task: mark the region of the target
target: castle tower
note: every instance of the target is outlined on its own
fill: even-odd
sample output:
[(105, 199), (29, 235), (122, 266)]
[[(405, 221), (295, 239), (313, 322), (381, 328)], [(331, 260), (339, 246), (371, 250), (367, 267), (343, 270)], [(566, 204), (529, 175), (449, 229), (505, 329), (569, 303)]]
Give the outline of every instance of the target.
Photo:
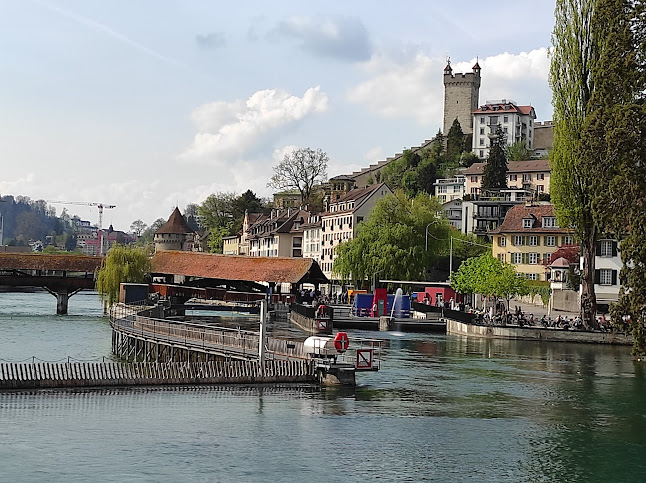
[(464, 134), (473, 134), (472, 112), (478, 109), (479, 97), (479, 91), (481, 80), (480, 73), (481, 69), (477, 61), (473, 67), (471, 73), (453, 73), (450, 63), (450, 59), (447, 59), (447, 64), (444, 70), (444, 76), (443, 80), (445, 89), (444, 106), (443, 134), (446, 135), (454, 121), (457, 118)]

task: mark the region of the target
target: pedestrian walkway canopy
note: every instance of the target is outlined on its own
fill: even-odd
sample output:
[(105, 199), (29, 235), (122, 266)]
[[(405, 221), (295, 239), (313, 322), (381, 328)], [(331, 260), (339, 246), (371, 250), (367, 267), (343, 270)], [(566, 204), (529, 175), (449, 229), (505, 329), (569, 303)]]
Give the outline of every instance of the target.
[(315, 260), (308, 258), (267, 257), (257, 257), (174, 251), (157, 251), (152, 259), (152, 270), (153, 274), (173, 275), (231, 281), (263, 282), (286, 283), (297, 284), (302, 283), (323, 284), (330, 283)]

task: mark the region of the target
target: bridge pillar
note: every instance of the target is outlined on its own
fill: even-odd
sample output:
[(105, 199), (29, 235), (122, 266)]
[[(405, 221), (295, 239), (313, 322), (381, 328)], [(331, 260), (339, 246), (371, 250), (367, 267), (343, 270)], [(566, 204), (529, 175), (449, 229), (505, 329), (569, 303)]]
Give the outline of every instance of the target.
[(64, 315), (68, 313), (68, 308), (69, 296), (68, 292), (56, 292), (57, 304), (57, 315)]

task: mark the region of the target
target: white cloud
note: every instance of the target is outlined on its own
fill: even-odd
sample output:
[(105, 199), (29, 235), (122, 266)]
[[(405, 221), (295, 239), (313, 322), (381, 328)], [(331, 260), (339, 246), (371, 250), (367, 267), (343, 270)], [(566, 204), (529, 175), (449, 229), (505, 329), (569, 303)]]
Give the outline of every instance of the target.
[(281, 130), (313, 114), (326, 111), (328, 98), (317, 86), (306, 91), (301, 99), (283, 90), (269, 89), (255, 92), (247, 101), (217, 102), (206, 104), (195, 109), (192, 114), (192, 119), (198, 130), (191, 146), (179, 158), (190, 161), (207, 161), (211, 164), (222, 165), (245, 158), (253, 149), (267, 142), (268, 138), (276, 138), (281, 134)]
[(385, 159), (384, 151), (381, 146), (377, 146), (364, 153), (363, 158), (366, 162), (373, 163), (380, 160)]
[[(419, 53), (412, 57), (408, 55), (376, 55), (364, 65), (365, 71), (372, 77), (351, 89), (347, 97), (349, 101), (362, 104), (380, 116), (392, 118), (414, 118), (421, 125), (442, 124), (444, 91), (442, 81), (442, 71), (447, 62), (442, 58), (432, 58)], [(502, 98), (513, 99), (522, 104), (538, 104), (543, 111), (544, 116), (551, 113), (549, 106), (551, 95), (547, 81), (549, 66), (546, 47), (518, 54), (504, 53), (479, 60), (482, 71), (482, 83), (480, 93), (480, 103), (490, 98)], [(466, 62), (459, 62), (452, 65), (454, 72), (470, 72), (476, 58)]]
[(22, 195), (29, 192), (31, 187), (35, 184), (35, 174), (31, 172), (20, 178), (14, 180), (6, 181), (0, 181), (0, 193), (2, 196), (9, 195)]

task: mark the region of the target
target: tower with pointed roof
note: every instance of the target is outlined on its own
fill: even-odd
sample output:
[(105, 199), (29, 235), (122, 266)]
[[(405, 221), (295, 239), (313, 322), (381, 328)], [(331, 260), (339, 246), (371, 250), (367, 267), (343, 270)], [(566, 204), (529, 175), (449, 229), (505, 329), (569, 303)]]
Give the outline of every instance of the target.
[(446, 135), (454, 121), (457, 118), (464, 134), (473, 134), (472, 112), (478, 109), (479, 99), (479, 90), (481, 82), (481, 69), (477, 60), (470, 73), (453, 73), (450, 57), (444, 70), (443, 81), (445, 90), (444, 101), (444, 109), (443, 134)]
[(176, 207), (165, 224), (160, 227), (154, 234), (154, 239), (155, 251), (164, 250), (193, 251), (195, 232), (189, 226), (177, 207)]

